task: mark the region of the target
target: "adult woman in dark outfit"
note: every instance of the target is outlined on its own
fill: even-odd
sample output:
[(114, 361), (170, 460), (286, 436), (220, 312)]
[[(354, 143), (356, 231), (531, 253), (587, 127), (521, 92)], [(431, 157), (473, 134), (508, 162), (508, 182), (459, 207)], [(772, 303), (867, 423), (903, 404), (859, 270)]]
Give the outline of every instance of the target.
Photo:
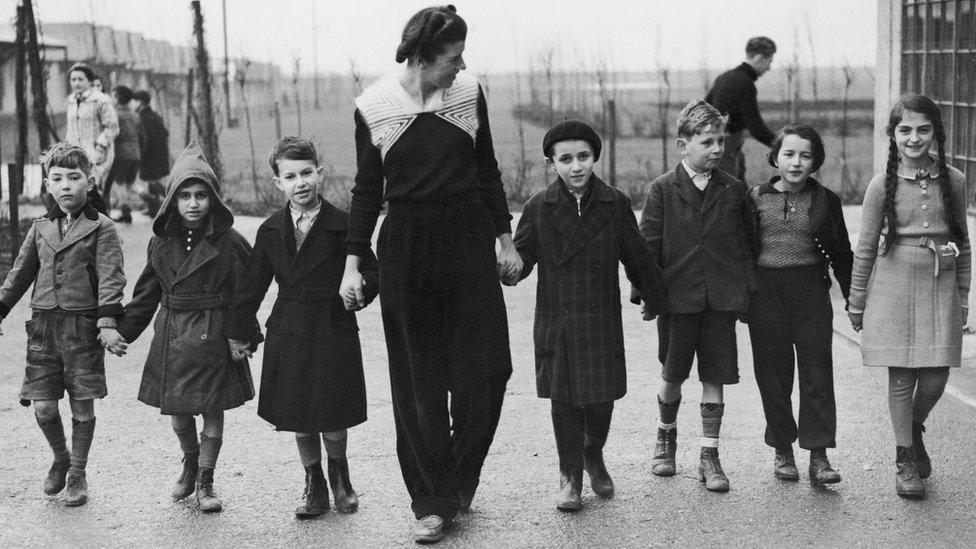
[[(477, 80), (459, 72), (465, 68), (463, 57), (467, 27), (452, 5), (422, 9), (407, 22), (395, 60), (406, 65), (402, 72), (379, 80), (357, 98), (355, 115), (358, 168), (350, 215), (346, 271), (339, 293), (350, 310), (362, 306), (363, 281), (358, 269), (359, 258), (367, 249), (384, 200), (390, 203), (379, 237), (381, 306), (387, 342), (399, 462), (418, 522), (415, 532), (417, 542), (432, 542), (443, 538), (443, 530), (459, 510), (469, 506), (479, 481), (481, 467), (494, 435), (511, 366), (506, 315), (499, 277), (514, 281), (522, 266), (513, 244), (507, 202), (493, 150), (484, 95)], [(500, 242), (500, 252), (495, 255), (494, 238)]]

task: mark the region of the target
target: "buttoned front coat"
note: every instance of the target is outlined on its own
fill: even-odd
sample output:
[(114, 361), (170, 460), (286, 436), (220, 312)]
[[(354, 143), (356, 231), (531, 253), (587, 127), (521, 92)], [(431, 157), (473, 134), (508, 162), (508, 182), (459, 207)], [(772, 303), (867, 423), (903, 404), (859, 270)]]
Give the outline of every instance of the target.
[(651, 253), (664, 272), (669, 292), (668, 313), (693, 313), (703, 311), (707, 307), (719, 311), (746, 311), (751, 290), (758, 289), (750, 244), (751, 226), (746, 185), (718, 168), (713, 171), (703, 200), (680, 162), (675, 169), (655, 179), (648, 190), (640, 223), (640, 230)]
[(666, 304), (666, 291), (662, 273), (643, 243), (629, 198), (593, 176), (589, 196), (580, 216), (575, 200), (569, 196), (558, 179), (526, 203), (514, 240), (525, 266), (522, 273), (524, 279), (538, 264), (538, 279), (534, 331), (537, 396), (580, 405), (617, 400), (626, 394), (626, 376), (619, 282), (619, 265), (623, 264), (627, 277), (640, 291), (652, 312), (659, 312)]
[[(323, 200), (321, 210), (297, 252), (292, 216), (288, 205), (269, 217), (259, 228), (243, 279), (233, 300), (225, 333), (231, 339), (246, 340), (252, 323), (272, 280), (277, 282), (278, 294), (266, 324), (266, 338), (258, 403), (258, 415), (274, 425), (278, 430), (301, 432), (325, 432), (347, 428), (366, 421), (365, 384), (358, 328), (354, 312), (346, 310), (338, 294), (345, 266), (348, 215)], [(378, 264), (372, 252), (368, 250), (362, 257), (360, 266), (368, 302), (377, 296), (379, 279)]]

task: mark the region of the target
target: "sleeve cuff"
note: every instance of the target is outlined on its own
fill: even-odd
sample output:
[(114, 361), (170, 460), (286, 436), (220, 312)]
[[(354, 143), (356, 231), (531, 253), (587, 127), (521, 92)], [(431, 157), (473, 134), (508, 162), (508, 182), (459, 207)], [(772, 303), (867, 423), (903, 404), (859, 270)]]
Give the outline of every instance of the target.
[(4, 317), (8, 316), (10, 311), (11, 307), (6, 304), (7, 303), (0, 302), (0, 317)]
[(351, 255), (358, 256), (362, 257), (370, 247), (368, 243), (356, 241), (351, 241), (346, 243), (346, 251), (347, 255)]
[(114, 316), (101, 316), (97, 321), (97, 326), (99, 329), (104, 328), (109, 328), (118, 329), (118, 322)]
[(511, 222), (511, 216), (507, 216), (503, 218), (500, 217), (494, 220), (495, 232), (496, 237), (506, 233), (512, 233)]

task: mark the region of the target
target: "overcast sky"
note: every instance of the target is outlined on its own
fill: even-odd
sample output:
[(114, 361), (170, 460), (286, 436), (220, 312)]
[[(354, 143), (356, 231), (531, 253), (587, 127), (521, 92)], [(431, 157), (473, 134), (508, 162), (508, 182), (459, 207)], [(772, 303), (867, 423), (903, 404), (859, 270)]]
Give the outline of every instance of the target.
[[(802, 65), (842, 65), (846, 60), (855, 66), (874, 66), (876, 47), (876, 0), (454, 0), (459, 12), (469, 24), (466, 58), (469, 70), (481, 73), (525, 69), (547, 49), (555, 49), (556, 63), (567, 69), (603, 62), (615, 69), (645, 71), (662, 65), (673, 69), (724, 68), (742, 60), (745, 40), (760, 33), (775, 39), (779, 48), (775, 64), (785, 64), (797, 56)], [(351, 59), (366, 73), (381, 73), (395, 69), (394, 54), (404, 22), (417, 10), (432, 4), (424, 0), (321, 0), (313, 4), (313, 0), (227, 0), (230, 56), (242, 55), (290, 67), (292, 58), (300, 55), (303, 68), (311, 71), (316, 49), (319, 71), (348, 72)], [(191, 36), (189, 0), (34, 0), (43, 31), (43, 22), (93, 22), (142, 33), (148, 37), (188, 44)], [(221, 0), (202, 0), (211, 55), (222, 57)], [(17, 0), (1, 0), (12, 18)]]

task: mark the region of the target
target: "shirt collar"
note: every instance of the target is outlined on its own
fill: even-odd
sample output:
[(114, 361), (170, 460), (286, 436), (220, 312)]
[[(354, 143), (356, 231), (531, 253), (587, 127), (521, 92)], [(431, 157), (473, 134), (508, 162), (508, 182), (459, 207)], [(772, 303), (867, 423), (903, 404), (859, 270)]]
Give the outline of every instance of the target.
[(318, 205), (314, 208), (303, 212), (294, 208), (290, 203), (289, 208), (293, 224), (296, 225), (299, 218), (304, 214), (309, 218), (310, 222), (314, 222), (321, 210), (323, 201), (320, 197)]
[(712, 176), (713, 170), (706, 172), (696, 172), (691, 168), (686, 159), (682, 159), (681, 163), (692, 182), (696, 184), (697, 187), (701, 188), (706, 185)]
[(743, 62), (738, 68), (754, 81), (758, 80), (759, 75), (753, 67), (747, 62)]
[(935, 180), (940, 176), (940, 172), (936, 163), (934, 162), (926, 168), (916, 169), (910, 169), (899, 165), (897, 173), (898, 177), (909, 180), (924, 180), (922, 179)]

